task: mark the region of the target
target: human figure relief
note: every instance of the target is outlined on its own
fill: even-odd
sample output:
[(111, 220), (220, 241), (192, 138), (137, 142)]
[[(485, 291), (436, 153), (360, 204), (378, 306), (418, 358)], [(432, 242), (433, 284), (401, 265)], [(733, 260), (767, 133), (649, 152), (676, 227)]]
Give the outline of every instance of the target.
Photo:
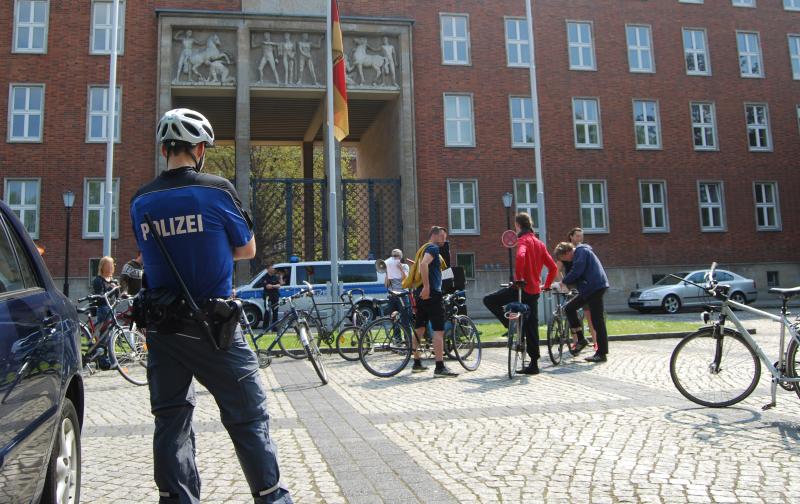
[(174, 40), (182, 42), (183, 47), (180, 54), (177, 67), (177, 73), (175, 79), (176, 82), (180, 82), (182, 73), (186, 73), (190, 81), (192, 80), (190, 61), (192, 54), (194, 44), (196, 43), (201, 44), (193, 36), (192, 30), (187, 30), (184, 34), (184, 30), (178, 30), (173, 37)]
[(397, 86), (396, 77), (396, 68), (397, 64), (396, 57), (396, 51), (393, 45), (389, 41), (389, 37), (382, 37), (383, 44), (378, 48), (374, 48), (368, 45), (367, 48), (374, 52), (381, 53), (384, 59), (384, 63), (382, 71), (383, 76), (381, 81), (385, 82), (385, 77), (389, 75), (393, 86)]
[[(259, 83), (264, 83), (264, 66), (269, 65), (275, 77), (276, 82), (279, 86), (281, 83), (276, 67), (275, 49), (279, 47), (282, 44), (271, 41), (271, 36), (269, 32), (265, 32), (262, 40), (259, 45), (263, 46), (263, 53), (258, 67), (259, 75)], [(252, 48), (259, 47), (257, 46), (251, 46)]]
[(297, 83), (299, 86), (302, 82), (306, 62), (315, 85), (318, 84), (311, 52), (312, 47), (318, 49), (322, 47), (322, 36), (318, 44), (313, 44), (310, 42), (308, 33), (303, 33), (300, 40), (297, 44), (297, 49), (299, 53), (299, 65)]
[(295, 81), (295, 67), (296, 53), (295, 44), (291, 38), (291, 34), (287, 32), (284, 35), (284, 41), (278, 47), (280, 57), (281, 55), (284, 68), (284, 75), (285, 77), (284, 82), (288, 85)]

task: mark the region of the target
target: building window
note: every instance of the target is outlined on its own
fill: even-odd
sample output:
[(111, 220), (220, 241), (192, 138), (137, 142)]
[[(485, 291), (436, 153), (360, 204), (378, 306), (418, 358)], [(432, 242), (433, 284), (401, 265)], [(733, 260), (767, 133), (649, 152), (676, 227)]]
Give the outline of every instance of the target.
[(725, 226), (722, 187), (722, 182), (702, 182), (698, 184), (701, 225), (701, 231), (725, 231)]
[(688, 75), (710, 75), (710, 65), (706, 35), (705, 29), (691, 29), (683, 28), (683, 40), (686, 65), (686, 71)]
[(528, 67), (530, 63), (530, 57), (528, 36), (527, 21), (524, 19), (513, 19), (509, 18), (505, 20), (507, 59), (508, 66), (513, 67)]
[(779, 271), (766, 271), (767, 279), (767, 286), (771, 288), (780, 286), (779, 277)]
[(475, 257), (474, 253), (456, 253), (456, 266), (462, 267), (464, 271), (464, 275), (466, 279), (475, 279)]
[(796, 11), (800, 11), (800, 0), (783, 0), (784, 9), (787, 10)]
[(35, 53), (45, 53), (47, 45), (49, 6), (48, 0), (16, 0), (15, 5), (14, 44), (14, 52)]
[(756, 182), (754, 185), (754, 192), (757, 230), (780, 230), (781, 226), (777, 182)]
[(36, 179), (5, 179), (4, 200), (20, 220), (29, 234), (34, 239), (38, 239), (39, 235), (40, 180)]
[(597, 99), (573, 98), (573, 114), (575, 138), (575, 144), (577, 148), (601, 148), (602, 143), (599, 116), (599, 105)]
[(646, 100), (635, 100), (633, 103), (634, 121), (636, 142), (637, 149), (659, 149), (661, 146), (658, 109), (658, 105), (656, 101)]
[(581, 217), (581, 226), (585, 232), (608, 232), (607, 219), (606, 194), (606, 181), (579, 181), (579, 194)]
[(732, 0), (732, 5), (736, 7), (748, 7), (755, 8), (756, 6), (756, 0)]
[(443, 64), (456, 65), (470, 65), (470, 44), (468, 16), (464, 15), (440, 14), (441, 32), (442, 56)]
[(668, 232), (665, 183), (660, 181), (656, 182), (648, 181), (640, 182), (640, 191), (642, 218), (644, 232)]
[(455, 147), (471, 147), (475, 145), (472, 103), (472, 97), (469, 95), (444, 94), (446, 146)]
[(477, 201), (477, 181), (448, 181), (448, 198), (449, 214), (450, 218), (449, 222), (451, 234), (479, 234), (478, 212)]
[(792, 72), (794, 80), (800, 80), (800, 35), (790, 35), (788, 38), (790, 57)]
[[(93, 86), (89, 88), (88, 104), (87, 135), (87, 142), (103, 142), (107, 141), (108, 125), (108, 117), (109, 99), (108, 87)], [(115, 136), (115, 142), (120, 142), (120, 114), (121, 90), (117, 86), (117, 96), (115, 102), (114, 126)]]
[(714, 103), (690, 103), (692, 123), (692, 129), (693, 141), (695, 150), (716, 150), (717, 146)]
[(12, 85), (10, 89), (10, 97), (8, 135), (9, 142), (41, 142), (42, 136), (44, 89), (44, 85)]
[[(92, 17), (90, 54), (110, 54), (111, 50), (111, 44), (113, 9), (113, 2), (106, 0), (94, 0), (92, 4)], [(118, 54), (123, 54), (124, 50), (125, 1), (120, 1), (119, 9), (117, 47)]]
[(704, 0), (679, 0), (679, 3), (699, 4), (703, 4), (704, 2)]
[[(104, 222), (105, 209), (104, 204), (106, 195), (105, 190), (105, 179), (85, 179), (84, 190), (83, 238), (103, 238)], [(118, 238), (118, 219), (119, 197), (119, 179), (113, 179), (112, 216), (112, 237)]]
[(760, 42), (758, 33), (744, 32), (737, 32), (737, 46), (739, 55), (740, 73), (741, 77), (763, 77), (763, 70), (761, 60)]
[(767, 151), (771, 150), (771, 137), (769, 123), (768, 109), (766, 104), (745, 104), (749, 149), (751, 151)]
[(531, 217), (534, 229), (538, 231), (538, 212), (537, 195), (536, 182), (528, 180), (514, 180), (515, 189), (516, 213), (526, 212)]
[(515, 97), (510, 97), (510, 110), (512, 134), (512, 147), (534, 147), (534, 123), (532, 103), (531, 98)]
[(569, 66), (571, 70), (595, 70), (594, 51), (592, 36), (592, 27), (591, 23), (585, 22), (568, 22), (567, 25), (569, 60)]
[(632, 25), (626, 26), (626, 35), (628, 48), (629, 72), (654, 72), (654, 64), (652, 51), (651, 34), (650, 26)]

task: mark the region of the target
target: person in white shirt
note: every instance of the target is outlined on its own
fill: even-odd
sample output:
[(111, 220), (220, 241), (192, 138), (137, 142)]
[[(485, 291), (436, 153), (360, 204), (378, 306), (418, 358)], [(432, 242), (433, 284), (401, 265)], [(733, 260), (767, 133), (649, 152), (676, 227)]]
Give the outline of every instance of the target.
[(393, 249), (390, 257), (385, 260), (387, 268), (386, 275), (386, 284), (387, 288), (396, 291), (402, 290), (402, 283), (408, 274), (409, 270), (409, 266), (403, 262), (403, 252), (399, 249)]

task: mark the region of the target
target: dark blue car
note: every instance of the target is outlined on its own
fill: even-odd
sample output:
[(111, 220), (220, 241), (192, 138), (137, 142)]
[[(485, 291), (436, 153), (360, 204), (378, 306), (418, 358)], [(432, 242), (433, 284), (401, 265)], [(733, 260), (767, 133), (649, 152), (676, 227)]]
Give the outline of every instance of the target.
[(84, 396), (80, 362), (80, 348), (77, 313), (70, 301), (57, 290), (47, 269), (35, 246), (14, 213), (0, 200), (0, 502), (23, 503), (39, 502), (78, 503), (80, 487), (80, 435), (83, 418)]

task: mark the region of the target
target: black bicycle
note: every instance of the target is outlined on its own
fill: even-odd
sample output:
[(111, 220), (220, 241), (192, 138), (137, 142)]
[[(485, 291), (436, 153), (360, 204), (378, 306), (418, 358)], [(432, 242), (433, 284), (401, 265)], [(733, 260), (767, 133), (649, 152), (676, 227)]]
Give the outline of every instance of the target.
[[(333, 348), (345, 360), (358, 361), (358, 342), (362, 328), (367, 324), (368, 320), (357, 305), (358, 301), (354, 301), (354, 295), (360, 295), (359, 301), (366, 296), (363, 289), (352, 289), (340, 295), (341, 302), (326, 302), (318, 303), (312, 295), (312, 310), (304, 311), (307, 320), (318, 345), (321, 349), (327, 347), (326, 353), (333, 353)], [(321, 307), (330, 307), (332, 312), (341, 311), (343, 315), (329, 327), (325, 320), (329, 318), (335, 318), (335, 314), (325, 318), (319, 308)]]

